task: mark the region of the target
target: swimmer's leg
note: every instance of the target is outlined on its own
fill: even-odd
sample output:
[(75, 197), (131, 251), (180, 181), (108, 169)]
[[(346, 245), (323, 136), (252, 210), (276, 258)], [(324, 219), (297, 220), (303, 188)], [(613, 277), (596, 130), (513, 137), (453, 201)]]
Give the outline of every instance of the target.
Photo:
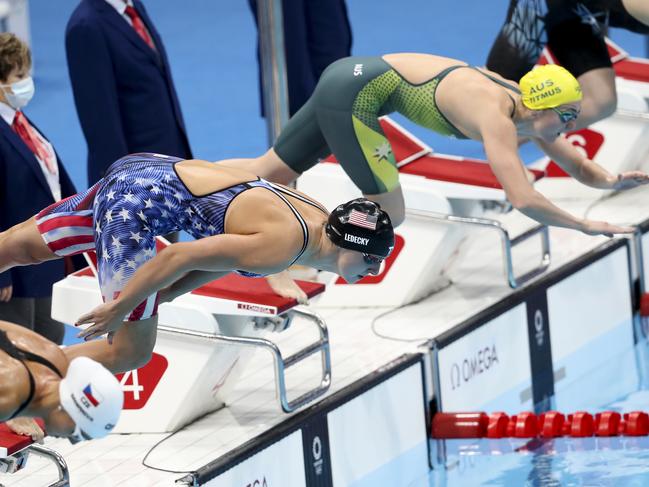
[(91, 208), (100, 182), (87, 190), (50, 205), (35, 216), (0, 233), (0, 273), (16, 266), (32, 265), (66, 256), (73, 255), (94, 249), (93, 225), (92, 212)]
[(289, 184), (296, 180), (298, 176), (316, 164), (320, 158), (328, 156), (331, 152), (321, 131), (315, 109), (315, 96), (313, 96), (286, 124), (274, 145), (262, 156), (252, 159), (231, 159), (219, 162), (227, 165), (244, 169), (265, 179), (282, 184)]
[(591, 70), (579, 76), (578, 79), (583, 92), (583, 96), (581, 112), (577, 121), (577, 128), (583, 128), (588, 126), (611, 115), (615, 112), (617, 105), (617, 96), (615, 84), (615, 73), (613, 69), (605, 67)]
[[(105, 302), (110, 302), (115, 299), (140, 266), (152, 258), (156, 254), (155, 235), (146, 225), (158, 215), (158, 209), (142, 209), (140, 200), (131, 201), (120, 198), (115, 198), (119, 202), (115, 204), (102, 200), (95, 207), (95, 220), (102, 223), (95, 242), (98, 259), (98, 277), (102, 296)], [(65, 351), (69, 357), (86, 356), (98, 361), (114, 373), (122, 372), (139, 368), (149, 362), (156, 341), (158, 293), (155, 293), (135, 308), (112, 337), (112, 344), (105, 337), (70, 347)], [(107, 213), (114, 214), (137, 215), (137, 218), (117, 217), (111, 220), (106, 219)]]
[(35, 217), (33, 217), (0, 233), (0, 273), (16, 266), (23, 266), (35, 264), (59, 258), (56, 254), (49, 249), (37, 227)]
[(217, 162), (221, 164), (245, 170), (272, 182), (287, 185), (295, 181), (300, 174), (294, 170), (279, 157), (272, 147), (263, 155), (256, 158), (250, 158), (228, 159)]
[(399, 175), (394, 154), (390, 143), (373, 113), (363, 114), (362, 119), (346, 110), (323, 109), (318, 112), (320, 123), (329, 146), (340, 162), (342, 167), (365, 197), (380, 204), (387, 213), (395, 227), (401, 224), (405, 218), (405, 205), (399, 179)]
[(101, 363), (113, 373), (120, 373), (139, 368), (145, 365), (150, 361), (156, 340), (158, 316), (156, 315), (142, 320), (125, 322), (114, 334), (111, 345), (106, 338), (102, 338), (84, 343), (73, 345), (65, 348), (64, 352), (69, 360), (81, 356), (89, 357)]
[(364, 197), (379, 204), (384, 211), (386, 211), (389, 216), (394, 227), (399, 226), (405, 220), (405, 206), (403, 194), (400, 184), (399, 184), (389, 192), (374, 194), (369, 194), (363, 193)]
[(649, 26), (649, 4), (644, 0), (622, 0), (622, 3), (626, 11), (634, 18), (640, 22), (644, 24)]

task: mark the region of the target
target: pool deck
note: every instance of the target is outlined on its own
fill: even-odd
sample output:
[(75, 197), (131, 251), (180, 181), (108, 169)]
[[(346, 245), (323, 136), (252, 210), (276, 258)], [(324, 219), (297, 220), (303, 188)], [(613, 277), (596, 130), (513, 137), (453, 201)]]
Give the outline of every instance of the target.
[[(227, 407), (206, 416), (182, 429), (156, 447), (147, 459), (148, 465), (178, 473), (157, 471), (142, 465), (143, 457), (168, 434), (112, 435), (102, 440), (71, 445), (66, 441), (47, 438), (45, 444), (63, 454), (71, 473), (71, 485), (96, 486), (170, 486), (186, 472), (203, 466), (287, 419), (276, 399), (271, 357), (256, 352), (231, 393)], [(333, 379), (329, 395), (356, 381), (405, 353), (417, 351), (423, 342), (448, 330), (512, 293), (503, 276), (498, 236), (477, 230), (463, 243), (460, 253), (446, 272), (450, 282), (447, 286), (416, 304), (401, 308), (319, 309), (316, 301), (311, 305), (325, 318), (330, 334)], [(597, 201), (559, 201), (558, 205), (574, 214), (621, 224), (639, 223), (649, 218), (649, 186)], [(593, 237), (571, 230), (552, 228), (550, 232), (552, 251), (551, 270), (570, 262), (606, 241), (606, 237)], [(54, 467), (37, 457), (31, 457), (25, 469), (13, 475), (0, 475), (0, 484), (7, 486), (40, 486), (57, 477)], [(291, 396), (306, 391), (319, 376), (320, 361), (314, 356), (288, 375), (288, 386)], [(315, 331), (301, 326), (297, 320), (288, 331), (270, 336), (286, 355), (315, 339)], [(533, 222), (516, 211), (499, 218), (514, 235), (531, 226)], [(524, 265), (537, 261), (539, 254), (536, 239), (514, 253), (515, 264)]]

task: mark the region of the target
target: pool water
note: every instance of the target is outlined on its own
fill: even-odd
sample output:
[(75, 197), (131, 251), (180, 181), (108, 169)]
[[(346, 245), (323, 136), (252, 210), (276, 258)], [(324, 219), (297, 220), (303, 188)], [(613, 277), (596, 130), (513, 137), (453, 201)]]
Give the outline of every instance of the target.
[[(541, 487), (550, 486), (612, 486), (616, 487), (637, 486), (649, 486), (649, 436), (637, 437), (613, 437), (564, 438), (548, 439), (493, 439), (431, 441), (431, 456), (435, 465), (428, 477), (414, 483), (408, 487), (535, 486)], [(590, 385), (588, 393), (583, 390), (585, 384), (593, 384), (593, 378), (606, 376), (598, 367), (562, 385), (561, 390), (571, 395), (569, 402), (579, 408), (564, 413), (585, 410), (592, 413), (608, 410), (621, 412), (640, 411), (649, 412), (649, 386), (647, 378), (649, 374), (649, 344), (644, 340), (634, 347), (627, 350), (607, 363), (609, 375), (611, 367), (620, 367), (619, 375), (628, 377), (631, 373), (636, 377), (632, 389), (612, 400), (611, 390), (619, 390), (619, 383), (607, 385), (606, 381), (600, 381), (595, 392)], [(636, 370), (630, 371), (619, 364), (636, 363)], [(579, 396), (589, 398), (590, 404), (579, 403)], [(598, 399), (593, 400), (593, 392)]]

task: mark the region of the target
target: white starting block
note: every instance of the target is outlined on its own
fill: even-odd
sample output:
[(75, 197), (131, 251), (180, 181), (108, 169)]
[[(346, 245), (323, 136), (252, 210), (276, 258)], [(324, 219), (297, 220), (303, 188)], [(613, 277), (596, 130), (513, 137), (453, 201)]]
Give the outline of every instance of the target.
[[(618, 46), (607, 38), (607, 43), (616, 75), (616, 86), (618, 98), (618, 107), (613, 115), (586, 128), (567, 134), (568, 140), (592, 159), (614, 174), (632, 170), (649, 170), (649, 60), (631, 57)], [(531, 166), (546, 171), (546, 178), (538, 184), (537, 189), (551, 199), (599, 199), (611, 193), (583, 185), (571, 178), (555, 163), (545, 156)], [(552, 55), (546, 48), (538, 64), (555, 63)]]
[[(325, 393), (331, 382), (331, 365), (327, 327), (322, 319), (310, 311), (296, 308), (297, 301), (274, 295), (264, 279), (247, 278), (231, 274), (160, 306), (158, 334), (152, 359), (147, 365), (137, 370), (118, 375), (125, 392), (124, 410), (114, 431), (121, 433), (174, 431), (204, 414), (224, 406), (229, 391), (245, 366), (246, 360), (255, 349), (264, 349), (270, 352), (275, 362), (275, 382), (280, 405), (285, 412), (291, 412)], [(59, 321), (73, 323), (82, 314), (99, 305), (102, 301), (93, 268), (89, 267), (68, 276), (53, 286), (52, 316)], [(320, 339), (288, 357), (283, 357), (275, 343), (262, 337), (269, 331), (280, 331), (286, 328), (296, 314), (317, 327)], [(301, 396), (290, 400), (286, 391), (285, 369), (316, 353), (320, 353), (322, 366), (319, 384)], [(297, 281), (308, 296), (312, 297), (324, 292), (324, 284)], [(166, 244), (160, 240), (159, 247)]]
[[(58, 479), (49, 485), (49, 487), (65, 487), (69, 486), (69, 473), (67, 465), (63, 457), (55, 451), (47, 447), (34, 443), (31, 437), (17, 434), (12, 432), (5, 423), (0, 423), (0, 473), (11, 474), (26, 467), (29, 455), (32, 454), (43, 457), (51, 461), (56, 465), (58, 472)], [(44, 423), (40, 420), (37, 420), (42, 429)]]
[[(438, 288), (443, 269), (471, 227), (490, 228), (498, 232), (502, 240), (505, 277), (510, 287), (515, 288), (546, 269), (550, 261), (549, 239), (546, 226), (537, 226), (512, 239), (499, 221), (483, 218), (485, 202), (506, 204), (505, 193), (486, 162), (432, 153), (431, 149), (389, 118), (384, 117), (379, 121), (393, 148), (400, 174), (400, 180), (404, 195), (407, 215), (404, 223), (397, 228), (395, 248), (377, 276), (369, 276), (351, 285), (336, 276), (327, 280), (327, 292), (318, 299), (318, 306), (375, 306), (379, 303), (384, 306), (398, 306), (412, 302)], [(331, 158), (306, 172), (298, 179), (298, 188), (331, 208), (342, 202), (362, 195), (338, 164)], [(536, 234), (540, 234), (542, 245), (539, 265), (523, 275), (515, 275), (512, 262), (512, 248)], [(535, 176), (538, 180), (544, 173), (535, 170)]]

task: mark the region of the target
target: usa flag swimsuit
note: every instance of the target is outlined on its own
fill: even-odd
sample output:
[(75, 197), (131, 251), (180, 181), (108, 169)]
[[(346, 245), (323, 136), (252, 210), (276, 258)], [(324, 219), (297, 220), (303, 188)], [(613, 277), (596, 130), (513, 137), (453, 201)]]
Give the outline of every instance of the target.
[[(96, 250), (99, 282), (104, 301), (113, 301), (138, 268), (156, 254), (155, 237), (182, 230), (197, 239), (224, 233), (224, 219), (229, 205), (236, 196), (251, 188), (262, 187), (271, 191), (286, 203), (302, 227), (303, 245), (291, 264), (299, 258), (307, 247), (309, 237), (307, 225), (302, 216), (284, 195), (289, 195), (327, 212), (301, 195), (261, 179), (235, 185), (207, 195), (196, 196), (190, 192), (175, 171), (175, 164), (183, 159), (158, 154), (138, 153), (121, 158), (110, 166), (104, 178), (89, 189), (47, 207), (36, 216), (37, 226), (46, 244), (57, 256), (69, 256), (91, 250)], [(131, 321), (142, 320), (157, 314), (157, 292), (135, 308), (127, 319)], [(235, 271), (245, 276), (258, 277), (262, 275), (243, 271)]]

